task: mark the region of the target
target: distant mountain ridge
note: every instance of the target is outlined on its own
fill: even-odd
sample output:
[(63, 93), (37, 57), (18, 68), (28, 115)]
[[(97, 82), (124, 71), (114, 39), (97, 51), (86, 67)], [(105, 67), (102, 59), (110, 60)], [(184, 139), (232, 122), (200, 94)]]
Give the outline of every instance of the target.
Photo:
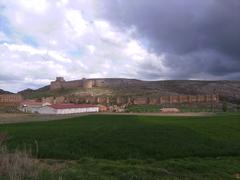
[(0, 89), (0, 95), (3, 94), (14, 94), (12, 92), (6, 91), (2, 89)]

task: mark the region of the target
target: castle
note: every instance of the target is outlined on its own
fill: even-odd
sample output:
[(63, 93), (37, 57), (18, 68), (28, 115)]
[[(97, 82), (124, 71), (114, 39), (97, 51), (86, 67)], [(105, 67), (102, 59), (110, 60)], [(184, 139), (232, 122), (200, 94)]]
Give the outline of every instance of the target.
[[(219, 96), (216, 94), (202, 94), (192, 95), (188, 94), (176, 95), (166, 94), (168, 95), (158, 95), (155, 97), (148, 97), (144, 96), (132, 97), (127, 96), (123, 97), (117, 96), (111, 98), (107, 97), (100, 97), (88, 95), (79, 97), (55, 97), (57, 98), (50, 97), (43, 100), (51, 103), (61, 103), (65, 102), (70, 103), (81, 103), (104, 104), (134, 104), (138, 105), (143, 104), (167, 104), (198, 103), (215, 103), (219, 102)], [(78, 88), (89, 89), (97, 87), (113, 87), (118, 88), (122, 87), (127, 88), (134, 87), (140, 87), (142, 82), (138, 80), (122, 79), (86, 79), (84, 78), (80, 80), (69, 81), (65, 81), (63, 77), (57, 77), (55, 81), (51, 82), (50, 87), (50, 91), (65, 89), (71, 89)]]
[(76, 88), (80, 88), (89, 89), (95, 87), (104, 87), (105, 85), (105, 81), (101, 79), (87, 79), (83, 78), (82, 80), (66, 81), (65, 81), (63, 77), (57, 77), (55, 81), (51, 82), (50, 86), (50, 90), (68, 89)]

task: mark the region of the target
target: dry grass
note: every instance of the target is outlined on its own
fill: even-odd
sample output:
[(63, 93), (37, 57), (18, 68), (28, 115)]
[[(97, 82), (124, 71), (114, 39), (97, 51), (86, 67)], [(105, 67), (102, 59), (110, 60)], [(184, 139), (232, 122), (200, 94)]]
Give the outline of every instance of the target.
[(37, 165), (37, 161), (32, 158), (30, 151), (24, 150), (26, 151), (21, 151), (9, 152), (7, 148), (4, 144), (7, 140), (8, 138), (7, 134), (3, 133), (0, 133), (0, 179), (2, 178), (6, 178), (12, 180), (21, 180), (27, 178), (36, 179), (38, 176), (39, 170)]

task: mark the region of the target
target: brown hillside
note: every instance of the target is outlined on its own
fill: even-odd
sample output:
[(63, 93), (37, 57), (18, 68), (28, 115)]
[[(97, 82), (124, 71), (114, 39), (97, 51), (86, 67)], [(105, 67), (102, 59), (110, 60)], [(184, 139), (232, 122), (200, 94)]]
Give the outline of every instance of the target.
[[(184, 95), (211, 94), (215, 93), (219, 94), (221, 100), (225, 100), (231, 102), (240, 102), (240, 81), (202, 81), (182, 80), (160, 81), (144, 81), (133, 79), (117, 79), (110, 78), (106, 79), (96, 79), (99, 80), (103, 80), (106, 84), (102, 87), (95, 87), (88, 89), (84, 89), (80, 87), (68, 89), (62, 89), (51, 91), (49, 86), (46, 86), (37, 90), (31, 90), (20, 92), (24, 97), (31, 98), (37, 98), (49, 96), (58, 96), (63, 95), (67, 96), (72, 95), (84, 96), (88, 95), (99, 96), (134, 96), (132, 97), (141, 96), (148, 96), (150, 97), (166, 95), (177, 95), (181, 94)], [(95, 78), (90, 80), (96, 80)]]

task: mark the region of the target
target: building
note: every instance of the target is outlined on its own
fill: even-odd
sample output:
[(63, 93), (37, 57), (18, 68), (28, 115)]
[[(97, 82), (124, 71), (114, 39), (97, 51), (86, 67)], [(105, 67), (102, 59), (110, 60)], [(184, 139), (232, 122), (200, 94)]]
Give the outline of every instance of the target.
[(164, 108), (160, 109), (160, 112), (163, 113), (178, 113), (181, 111), (179, 109), (175, 108)]
[(56, 104), (52, 105), (44, 106), (38, 109), (38, 113), (41, 114), (71, 114), (80, 113), (95, 112), (99, 112), (99, 107), (95, 105), (85, 104)]
[(38, 110), (43, 107), (48, 105), (52, 105), (50, 103), (40, 102), (33, 100), (27, 100), (23, 101), (20, 103), (19, 110), (23, 112), (32, 113), (38, 113)]
[(63, 77), (57, 77), (56, 80), (51, 82), (50, 86), (50, 90), (54, 91), (55, 90), (66, 89), (81, 88), (86, 89), (90, 89), (94, 87), (101, 87), (105, 86), (105, 80), (101, 79), (86, 79), (84, 78), (80, 80), (66, 81), (65, 80)]

